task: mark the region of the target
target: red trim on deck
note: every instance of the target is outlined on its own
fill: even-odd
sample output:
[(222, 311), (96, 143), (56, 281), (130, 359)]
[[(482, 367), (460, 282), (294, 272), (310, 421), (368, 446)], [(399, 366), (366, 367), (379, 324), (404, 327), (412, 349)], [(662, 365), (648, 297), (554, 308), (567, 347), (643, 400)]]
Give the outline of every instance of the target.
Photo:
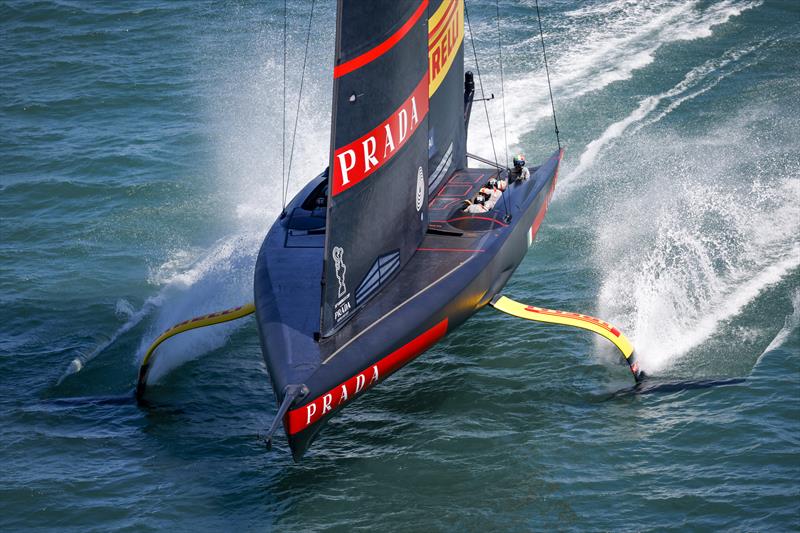
[(401, 41), (419, 19), (428, 7), (428, 0), (423, 0), (409, 19), (393, 34), (387, 39), (375, 47), (356, 57), (339, 65), (335, 66), (334, 71), (334, 78), (338, 78), (358, 69), (376, 59), (386, 53), (396, 44)]
[(424, 251), (447, 252), (460, 252), (481, 253), (486, 250), (481, 249), (469, 249), (447, 248), (417, 248), (417, 251)]
[(309, 402), (301, 407), (288, 411), (284, 417), (284, 426), (288, 434), (292, 435), (304, 430), (321, 419), (329, 413), (355, 398), (369, 388), (376, 384), (426, 350), (447, 334), (448, 321), (446, 317), (442, 321), (372, 365), (363, 370), (322, 395)]
[[(449, 182), (456, 183), (468, 183), (474, 185), (483, 180), (486, 175), (485, 173), (480, 174), (477, 178), (472, 177), (466, 172), (458, 172), (454, 173)], [(468, 169), (471, 170), (476, 170), (474, 169)]]
[[(473, 184), (467, 183), (456, 183), (452, 184), (448, 183), (443, 187), (437, 195), (436, 198), (457, 197), (462, 198), (467, 196), (474, 186)], [(463, 190), (460, 194), (458, 193), (448, 191), (446, 190), (452, 188), (463, 188)]]
[(464, 198), (455, 198), (447, 197), (443, 198), (435, 197), (429, 204), (429, 211), (449, 211), (452, 207), (454, 205), (460, 204), (464, 202)]
[(444, 223), (449, 223), (460, 220), (468, 219), (485, 220), (493, 222), (498, 224), (504, 227), (508, 226), (508, 225), (496, 219), (488, 217), (472, 216), (465, 216), (461, 217), (457, 217), (452, 219), (446, 220), (435, 220), (431, 222)]

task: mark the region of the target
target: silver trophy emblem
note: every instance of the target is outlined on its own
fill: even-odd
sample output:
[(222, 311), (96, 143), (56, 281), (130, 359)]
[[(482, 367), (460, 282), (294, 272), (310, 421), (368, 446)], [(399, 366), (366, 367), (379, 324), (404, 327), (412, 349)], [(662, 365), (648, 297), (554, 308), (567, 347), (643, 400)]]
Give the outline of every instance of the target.
[(343, 249), (340, 247), (333, 247), (332, 254), (335, 264), (336, 275), (338, 282), (338, 297), (340, 298), (346, 294), (347, 288), (346, 290), (345, 280), (346, 266), (343, 260)]

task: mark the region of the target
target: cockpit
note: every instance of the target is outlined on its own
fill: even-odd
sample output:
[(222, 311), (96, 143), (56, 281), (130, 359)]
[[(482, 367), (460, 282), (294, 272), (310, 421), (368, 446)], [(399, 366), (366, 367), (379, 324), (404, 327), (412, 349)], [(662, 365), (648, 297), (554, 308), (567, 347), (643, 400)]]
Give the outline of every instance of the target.
[(310, 191), (299, 205), (286, 208), (292, 211), (287, 213), (288, 219), (285, 226), (294, 234), (304, 232), (307, 234), (324, 234), (326, 224), (328, 189), (328, 171), (327, 169), (311, 182), (310, 187)]

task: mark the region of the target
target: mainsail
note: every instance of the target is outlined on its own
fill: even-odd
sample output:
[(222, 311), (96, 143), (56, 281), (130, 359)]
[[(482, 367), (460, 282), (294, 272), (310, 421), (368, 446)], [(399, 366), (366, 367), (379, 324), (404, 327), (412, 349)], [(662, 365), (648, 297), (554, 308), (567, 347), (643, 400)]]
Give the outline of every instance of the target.
[(426, 232), (428, 195), (455, 169), (465, 166), (463, 103), (463, 0), (374, 0), (338, 0), (332, 119), (330, 177), (322, 293), (321, 336), (331, 336), (365, 303), (385, 286), (413, 255)]

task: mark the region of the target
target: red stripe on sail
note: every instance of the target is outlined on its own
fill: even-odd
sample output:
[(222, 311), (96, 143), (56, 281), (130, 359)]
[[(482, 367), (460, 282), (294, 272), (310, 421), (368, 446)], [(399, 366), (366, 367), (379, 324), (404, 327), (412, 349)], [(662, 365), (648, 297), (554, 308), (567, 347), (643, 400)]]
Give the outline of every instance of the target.
[(463, 216), (445, 220), (435, 220), (431, 222), (450, 223), (455, 221), (466, 220), (479, 220), (492, 222), (504, 227), (509, 225), (491, 217), (473, 216)]
[(331, 390), (299, 408), (288, 411), (284, 418), (284, 425), (288, 433), (292, 435), (297, 433), (316, 423), (324, 416), (350, 401), (398, 369), (429, 348), (439, 340), (447, 333), (448, 319), (446, 318), (439, 323), (377, 362), (358, 373)]
[(369, 132), (346, 145), (336, 149), (333, 158), (333, 185), (332, 194), (335, 196), (358, 183), (380, 168), (400, 150), (417, 129), (427, 115), (429, 110), (428, 87), (428, 73), (426, 70), (417, 86), (401, 106), (386, 119)]
[(428, 0), (423, 0), (409, 19), (393, 34), (387, 39), (380, 44), (366, 52), (346, 62), (334, 67), (334, 78), (338, 78), (358, 69), (379, 57), (390, 50), (393, 46), (403, 39), (413, 26), (417, 22), (428, 7)]

